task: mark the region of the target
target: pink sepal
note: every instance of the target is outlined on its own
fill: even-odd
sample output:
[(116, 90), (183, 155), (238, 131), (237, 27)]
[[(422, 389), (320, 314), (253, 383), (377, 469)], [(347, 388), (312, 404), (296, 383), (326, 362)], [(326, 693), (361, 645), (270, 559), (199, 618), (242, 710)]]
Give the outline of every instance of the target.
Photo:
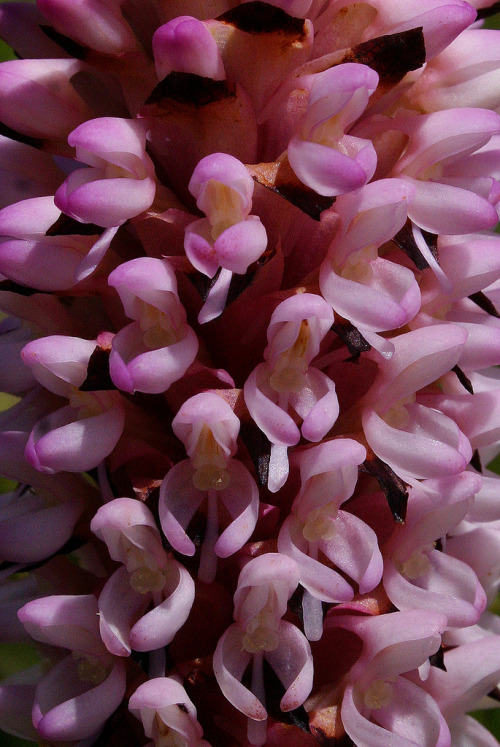
[(125, 420), (125, 414), (122, 406), (118, 401), (113, 407), (97, 415), (76, 421), (77, 413), (73, 407), (67, 406), (47, 416), (38, 422), (31, 432), (26, 447), (25, 453), (27, 461), (37, 469), (48, 474), (52, 474), (60, 471), (81, 472), (95, 467), (113, 451), (123, 431)]
[(279, 630), (279, 645), (275, 650), (266, 652), (265, 657), (279, 678), (286, 690), (280, 702), (280, 709), (286, 712), (298, 708), (307, 698), (312, 688), (313, 680), (313, 660), (311, 651), (308, 641), (296, 626), (286, 621), (282, 621)]
[(96, 341), (61, 335), (53, 335), (34, 340), (26, 345), (21, 352), (23, 363), (31, 368), (36, 379), (47, 389), (57, 395), (69, 397), (73, 387), (79, 388), (86, 379), (89, 359), (96, 346)]
[(25, 604), (18, 612), (19, 619), (29, 633), (32, 638), (46, 644), (62, 647), (98, 658), (106, 663), (110, 660), (102, 646), (99, 634), (96, 598), (92, 594), (86, 595), (56, 595), (38, 598)]
[(130, 576), (126, 569), (123, 565), (111, 575), (104, 586), (99, 597), (99, 625), (101, 638), (108, 651), (115, 656), (125, 657), (131, 655), (130, 633), (135, 621), (139, 619), (145, 611), (151, 600), (151, 596), (147, 594), (141, 594), (131, 588), (130, 581)]
[(159, 516), (163, 532), (174, 549), (185, 555), (191, 556), (195, 554), (195, 545), (186, 533), (187, 526), (205, 498), (205, 493), (197, 489), (193, 483), (194, 470), (189, 460), (184, 460), (171, 468), (164, 479), (160, 488), (159, 507)]

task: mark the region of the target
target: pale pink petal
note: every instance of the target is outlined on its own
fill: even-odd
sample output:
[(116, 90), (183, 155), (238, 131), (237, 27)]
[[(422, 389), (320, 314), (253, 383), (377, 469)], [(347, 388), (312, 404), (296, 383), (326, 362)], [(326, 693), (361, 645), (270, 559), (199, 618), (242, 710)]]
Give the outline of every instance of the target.
[(107, 649), (116, 656), (129, 656), (131, 652), (130, 632), (135, 622), (143, 613), (151, 600), (151, 594), (141, 594), (133, 589), (130, 584), (130, 576), (126, 568), (122, 566), (113, 573), (104, 586), (99, 597), (99, 624), (101, 637)]
[(335, 520), (335, 535), (333, 539), (320, 541), (319, 546), (324, 554), (350, 578), (354, 580), (359, 586), (359, 592), (363, 594), (374, 589), (381, 580), (383, 568), (383, 561), (378, 545), (376, 534), (368, 525), (356, 516), (345, 511), (340, 510)]
[(241, 683), (241, 679), (252, 657), (242, 646), (243, 633), (239, 625), (235, 624), (228, 628), (219, 641), (215, 650), (213, 661), (214, 674), (223, 693), (232, 705), (250, 718), (260, 721), (267, 719), (267, 713), (265, 708), (258, 698), (254, 695)]
[(193, 579), (185, 568), (174, 560), (169, 560), (167, 585), (163, 593), (166, 597), (161, 603), (154, 606), (152, 610), (143, 615), (132, 627), (129, 639), (131, 647), (138, 651), (149, 651), (164, 647), (169, 644), (188, 618), (195, 596), (195, 588)]
[(313, 661), (310, 646), (306, 638), (296, 626), (282, 620), (279, 630), (279, 645), (275, 650), (265, 652), (265, 657), (276, 673), (286, 690), (280, 702), (280, 709), (286, 712), (298, 708), (307, 698), (312, 688), (313, 680)]
[(227, 489), (219, 491), (219, 498), (225, 506), (232, 520), (228, 526), (221, 534), (215, 545), (214, 551), (220, 557), (228, 557), (242, 547), (249, 540), (257, 522), (259, 510), (259, 493), (256, 483), (247, 469), (238, 460), (230, 460), (227, 471), (230, 477), (230, 483)]
[(38, 469), (49, 474), (63, 470), (75, 472), (82, 472), (97, 466), (115, 447), (123, 431), (125, 417), (122, 405), (118, 405), (98, 415), (80, 420), (75, 420), (76, 412), (72, 407), (65, 407), (39, 421), (31, 433), (26, 448), (26, 460)]
[(186, 531), (189, 523), (205, 497), (205, 493), (197, 489), (193, 482), (194, 468), (189, 460), (184, 460), (171, 468), (164, 479), (160, 488), (159, 507), (159, 515), (163, 532), (174, 549), (183, 554), (191, 556), (195, 554), (195, 546), (191, 539), (187, 536)]

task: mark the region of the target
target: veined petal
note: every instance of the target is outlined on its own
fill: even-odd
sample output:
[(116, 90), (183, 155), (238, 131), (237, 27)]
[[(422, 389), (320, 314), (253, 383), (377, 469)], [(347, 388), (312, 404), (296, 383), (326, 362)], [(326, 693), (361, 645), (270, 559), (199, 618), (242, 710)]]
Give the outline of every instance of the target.
[(309, 643), (301, 631), (294, 625), (285, 621), (281, 621), (279, 629), (279, 645), (275, 650), (266, 652), (265, 657), (276, 673), (286, 690), (280, 702), (280, 709), (286, 712), (298, 708), (307, 698), (312, 688), (313, 680), (313, 661)]

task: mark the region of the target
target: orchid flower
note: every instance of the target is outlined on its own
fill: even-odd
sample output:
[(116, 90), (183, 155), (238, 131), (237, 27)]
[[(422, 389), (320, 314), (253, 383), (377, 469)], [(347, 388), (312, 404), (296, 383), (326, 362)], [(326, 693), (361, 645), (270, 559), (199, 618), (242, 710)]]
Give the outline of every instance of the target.
[(232, 273), (244, 274), (252, 263), (259, 259), (266, 248), (267, 238), (265, 229), (258, 217), (250, 214), (252, 206), (253, 181), (244, 165), (231, 156), (220, 152), (201, 160), (194, 171), (189, 184), (189, 190), (196, 200), (197, 207), (207, 216), (190, 224), (186, 229), (184, 245), (187, 257), (195, 268), (210, 278), (214, 277), (220, 267), (220, 272), (209, 292), (198, 318), (201, 325), (221, 315), (225, 305)]
[[(247, 542), (257, 523), (259, 502), (257, 486), (250, 473), (240, 461), (231, 457), (235, 453), (239, 422), (228, 404), (214, 392), (204, 392), (186, 401), (172, 422), (172, 427), (177, 436), (183, 441), (189, 458), (174, 465), (163, 480), (160, 490), (159, 514), (163, 531), (174, 549), (186, 555), (194, 555), (196, 548), (186, 532), (189, 522), (206, 499), (206, 529), (202, 546), (198, 576), (200, 580), (210, 583), (214, 580), (217, 568), (217, 557), (228, 557), (237, 551)], [(219, 506), (232, 519), (219, 537)]]
[[(328, 304), (319, 296), (312, 294), (300, 294), (284, 300), (275, 310), (271, 318), (267, 333), (268, 344), (264, 351), (266, 362), (258, 365), (250, 375), (244, 386), (245, 402), (252, 416), (271, 443), (268, 486), (273, 493), (279, 490), (286, 481), (288, 474), (287, 448), (299, 442), (301, 435), (309, 441), (320, 441), (332, 427), (338, 415), (338, 403), (333, 382), (324, 373), (309, 365), (319, 352), (320, 344), (333, 322), (333, 313)], [(288, 409), (293, 409), (303, 421), (300, 431)]]
[[(132, 649), (139, 651), (149, 651), (161, 648), (169, 643), (188, 617), (194, 598), (194, 584), (188, 572), (173, 557), (166, 554), (161, 544), (161, 539), (152, 515), (145, 505), (133, 499), (119, 497), (100, 508), (91, 523), (91, 530), (106, 543), (111, 557), (123, 565), (109, 577), (99, 597), (100, 634), (108, 650), (118, 656), (129, 656)], [(152, 602), (154, 608), (145, 612)]]
[[(254, 559), (245, 566), (240, 575), (234, 599), (235, 607), (234, 614), (235, 624), (229, 627), (220, 640), (214, 653), (214, 672), (220, 687), (228, 700), (248, 717), (248, 736), (251, 743), (257, 745), (265, 745), (266, 735), (265, 683), (263, 668), (264, 659), (270, 664), (285, 688), (285, 693), (280, 702), (280, 708), (285, 711), (295, 709), (305, 700), (312, 686), (312, 659), (309, 645), (306, 639), (294, 625), (282, 620), (288, 599), (296, 588), (299, 578), (299, 570), (295, 562), (283, 555), (270, 553)], [(241, 683), (241, 679), (250, 661), (252, 665), (252, 682), (250, 690)]]
[(55, 596), (36, 599), (23, 606), (19, 611), (19, 618), (32, 637), (44, 644), (69, 649), (71, 654), (59, 660), (41, 679), (37, 685), (32, 715), (35, 728), (46, 740), (67, 741), (81, 740), (97, 735), (102, 726), (121, 701), (125, 692), (125, 671), (122, 660), (116, 659), (106, 650), (99, 635), (97, 601), (93, 595), (76, 596)]
[(108, 283), (117, 290), (127, 315), (135, 321), (120, 330), (113, 338), (110, 359), (110, 376), (117, 387), (128, 392), (140, 391), (151, 393), (161, 393), (184, 374), (196, 357), (198, 346), (196, 335), (186, 321), (185, 311), (177, 296), (177, 286), (174, 272), (166, 261), (154, 258), (137, 258), (121, 265), (108, 276)]

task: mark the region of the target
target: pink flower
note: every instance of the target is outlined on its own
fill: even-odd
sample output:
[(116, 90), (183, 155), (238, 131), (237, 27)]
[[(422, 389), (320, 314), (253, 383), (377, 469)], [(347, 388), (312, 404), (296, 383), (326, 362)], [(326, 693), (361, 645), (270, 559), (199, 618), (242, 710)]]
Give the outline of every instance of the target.
[(174, 679), (167, 677), (151, 679), (139, 686), (130, 699), (128, 708), (143, 722), (145, 734), (153, 739), (154, 744), (164, 742), (173, 744), (180, 740), (188, 747), (210, 747), (206, 741), (202, 739), (203, 731), (196, 717), (196, 709), (182, 686)]
[[(155, 196), (154, 166), (145, 151), (146, 127), (141, 121), (107, 117), (86, 121), (68, 136), (68, 144), (76, 149), (76, 158), (90, 167), (74, 170), (57, 191), (54, 200), (59, 209), (82, 223), (88, 222), (107, 227), (118, 226), (149, 208)], [(115, 150), (115, 142), (120, 142), (120, 151)]]
[(23, 348), (22, 355), (24, 363), (31, 367), (36, 379), (56, 395), (69, 398), (69, 404), (51, 413), (38, 422), (32, 430), (26, 448), (26, 458), (35, 468), (50, 474), (63, 470), (78, 472), (94, 467), (113, 450), (123, 430), (125, 415), (118, 395), (111, 391), (81, 391), (80, 387), (86, 379), (89, 360), (96, 347), (96, 341), (54, 335), (31, 342)]
[[(298, 584), (299, 574), (295, 561), (278, 554), (265, 554), (247, 563), (240, 575), (234, 599), (235, 605), (234, 617), (237, 622), (224, 633), (217, 646), (214, 656), (214, 670), (218, 683), (227, 699), (248, 717), (248, 737), (252, 744), (264, 744), (266, 740), (265, 722), (267, 718), (263, 672), (263, 659), (270, 663), (286, 690), (279, 707), (285, 711), (292, 710), (302, 704), (309, 693), (312, 685), (312, 659), (310, 649), (306, 639), (295, 626), (281, 619), (286, 610), (287, 601)], [(240, 682), (249, 662), (252, 662), (252, 683), (250, 691)]]
[[(286, 481), (288, 474), (287, 448), (298, 444), (301, 434), (309, 441), (320, 441), (332, 427), (338, 415), (338, 403), (333, 382), (324, 374), (309, 364), (319, 352), (320, 344), (333, 322), (333, 314), (328, 304), (319, 296), (312, 294), (300, 294), (284, 300), (275, 310), (271, 318), (267, 333), (268, 345), (263, 353), (267, 363), (259, 364), (250, 375), (244, 386), (245, 401), (252, 417), (271, 443), (268, 485), (272, 492), (277, 491)], [(293, 409), (303, 421), (300, 431), (288, 409)]]
[[(194, 598), (194, 584), (188, 572), (172, 557), (167, 555), (161, 546), (161, 539), (152, 515), (145, 505), (133, 499), (122, 498), (114, 500), (100, 508), (91, 523), (91, 530), (107, 543), (110, 555), (113, 559), (122, 562), (123, 566), (114, 572), (106, 583), (99, 597), (100, 634), (108, 650), (118, 656), (129, 656), (132, 650), (147, 651), (162, 648), (170, 642), (188, 617)], [(154, 608), (146, 612), (152, 601)]]
[[(249, 472), (241, 462), (230, 457), (235, 453), (239, 422), (228, 404), (219, 396), (210, 392), (204, 392), (186, 401), (172, 423), (173, 430), (184, 442), (190, 459), (178, 463), (168, 472), (160, 488), (159, 515), (163, 531), (174, 549), (191, 557), (195, 552), (195, 546), (186, 531), (191, 520), (206, 499), (206, 522), (205, 535), (202, 545), (198, 578), (208, 584), (214, 580), (216, 572), (216, 557), (228, 557), (241, 548), (250, 537), (257, 523), (259, 502), (257, 485)], [(230, 519), (229, 524), (219, 536), (219, 506)]]
[(183, 375), (194, 360), (198, 349), (198, 342), (195, 334), (187, 323), (185, 311), (177, 296), (177, 285), (174, 272), (166, 261), (154, 258), (137, 258), (121, 265), (108, 276), (108, 283), (116, 288), (124, 306), (125, 313), (135, 321), (121, 329), (113, 338), (110, 359), (110, 376), (117, 387), (128, 392), (140, 391), (156, 394), (166, 390)]
[(220, 315), (224, 308), (231, 278), (233, 273), (244, 274), (250, 265), (260, 257), (267, 245), (267, 237), (265, 229), (258, 217), (250, 214), (252, 203), (253, 181), (246, 168), (237, 159), (223, 153), (208, 156), (197, 165), (189, 183), (189, 190), (196, 199), (197, 206), (208, 217), (192, 222), (186, 229), (184, 244), (187, 257), (196, 269), (211, 278), (220, 270), (219, 276), (211, 288), (198, 318), (199, 323), (203, 324)]
[(108, 717), (116, 710), (125, 692), (125, 670), (122, 662), (112, 657), (106, 650), (99, 636), (97, 601), (93, 595), (78, 596), (57, 596), (41, 598), (28, 603), (19, 612), (19, 618), (32, 637), (49, 646), (61, 647), (71, 650), (71, 655), (61, 659), (42, 677), (37, 686), (33, 708), (33, 723), (39, 734), (48, 740), (65, 741), (81, 740), (96, 736)]
[(302, 86), (309, 93), (307, 110), (297, 124), (295, 132), (289, 141), (287, 152), (291, 167), (302, 182), (321, 195), (335, 196), (357, 189), (371, 179), (376, 167), (376, 155), (371, 141), (358, 138), (349, 134), (349, 128), (359, 117), (367, 105), (369, 97), (378, 85), (378, 75), (367, 66), (353, 64), (347, 64), (334, 67), (301, 81)]
[[(363, 446), (349, 439), (336, 439), (302, 452), (300, 459), (301, 488), (292, 505), (292, 511), (283, 524), (278, 537), (278, 550), (296, 561), (300, 569), (300, 582), (304, 589), (302, 603), (305, 632), (309, 640), (319, 640), (322, 634), (323, 618), (321, 602), (333, 602), (348, 601), (354, 596), (354, 590), (340, 573), (329, 567), (330, 563), (337, 567), (356, 582), (361, 593), (371, 591), (380, 581), (382, 574), (382, 557), (379, 550), (376, 536), (372, 529), (356, 516), (338, 508), (353, 494), (357, 478), (357, 467), (366, 459), (366, 452)], [(326, 558), (326, 563), (320, 560), (320, 556)]]
[(440, 614), (420, 611), (413, 611), (374, 616), (331, 616), (328, 627), (340, 627), (351, 632), (360, 638), (363, 644), (361, 654), (346, 676), (341, 712), (344, 726), (348, 734), (359, 747), (382, 747), (391, 742), (409, 747), (413, 744), (425, 744), (445, 747), (451, 745), (449, 731), (436, 703), (422, 688), (402, 675), (422, 666), (428, 657), (438, 649), (447, 618)]

